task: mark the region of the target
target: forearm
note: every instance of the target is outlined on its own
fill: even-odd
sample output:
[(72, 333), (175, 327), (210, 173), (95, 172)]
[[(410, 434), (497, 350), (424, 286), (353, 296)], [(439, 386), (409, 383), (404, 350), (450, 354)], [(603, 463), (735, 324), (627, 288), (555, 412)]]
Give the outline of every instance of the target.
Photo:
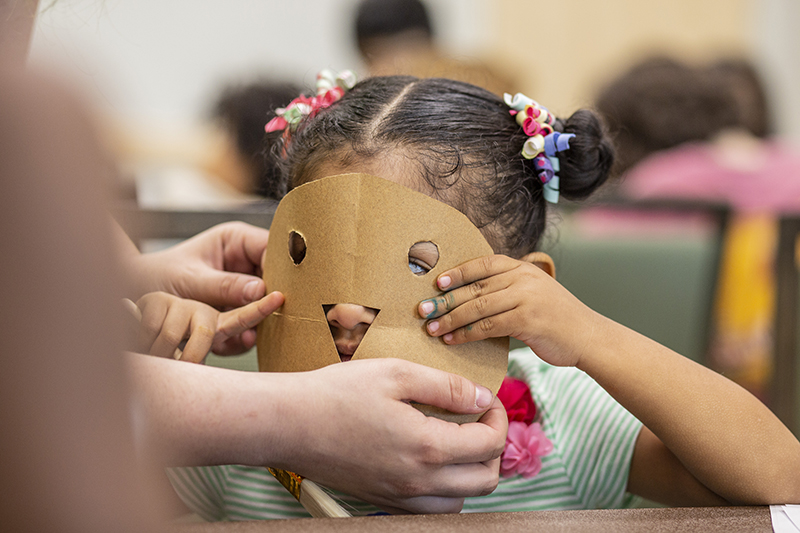
[(128, 360), (142, 412), (141, 423), (137, 430), (137, 439), (146, 453), (158, 452), (167, 466), (228, 464), (269, 465), (283, 456), (278, 451), (282, 446), (280, 421), (288, 419), (291, 414), (286, 412), (291, 392), (277, 375), (231, 371), (129, 353)]
[(144, 285), (145, 276), (141, 271), (142, 260), (143, 256), (134, 243), (129, 237), (116, 220), (109, 216), (109, 222), (111, 226), (112, 239), (115, 246), (125, 288), (126, 296), (134, 300), (138, 298), (148, 291)]
[(593, 337), (582, 352), (578, 367), (592, 377), (633, 414), (645, 424), (701, 483), (730, 502), (755, 503), (800, 501), (800, 443), (789, 431), (761, 402), (735, 383), (635, 332), (594, 313), (588, 320)]
[(113, 218), (109, 217), (112, 228), (112, 235), (118, 258), (127, 297), (135, 301), (146, 293), (169, 289), (170, 285), (164, 279), (164, 266), (159, 253), (142, 254), (122, 228)]
[[(138, 428), (141, 453), (155, 453), (166, 448), (166, 465), (208, 465), (233, 463), (289, 469), (320, 483), (384, 507), (419, 512), (459, 512), (463, 497), (488, 494), (497, 485), (500, 456), (508, 423), (500, 402), (487, 390), (480, 391), (465, 379), (412, 363), (387, 359), (356, 361), (329, 366), (312, 372), (275, 374), (228, 371), (130, 353), (128, 357), (142, 406), (142, 427)], [(485, 413), (480, 423), (458, 425), (427, 417), (408, 404), (411, 400), (461, 413)]]

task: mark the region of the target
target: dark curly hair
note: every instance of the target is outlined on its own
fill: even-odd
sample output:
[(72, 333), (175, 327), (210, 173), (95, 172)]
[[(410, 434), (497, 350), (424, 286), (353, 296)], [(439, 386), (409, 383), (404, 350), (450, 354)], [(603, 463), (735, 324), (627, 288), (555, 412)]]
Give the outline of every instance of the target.
[[(273, 184), (273, 196), (279, 198), (290, 189), (307, 181), (321, 164), (337, 164), (348, 167), (355, 163), (380, 158), (389, 165), (398, 155), (419, 171), (421, 190), (463, 212), (483, 233), (496, 253), (520, 257), (534, 250), (545, 227), (546, 209), (542, 186), (531, 160), (523, 158), (520, 152), (527, 138), (501, 99), (484, 89), (462, 82), (438, 78), (419, 79), (407, 76), (372, 77), (359, 83), (340, 100), (305, 122), (273, 152), (282, 168), (281, 180)], [(598, 117), (589, 110), (579, 110), (565, 121), (556, 120), (556, 130), (576, 134), (567, 151), (560, 153), (560, 195), (573, 200), (586, 198), (607, 179), (613, 160), (613, 148)]]

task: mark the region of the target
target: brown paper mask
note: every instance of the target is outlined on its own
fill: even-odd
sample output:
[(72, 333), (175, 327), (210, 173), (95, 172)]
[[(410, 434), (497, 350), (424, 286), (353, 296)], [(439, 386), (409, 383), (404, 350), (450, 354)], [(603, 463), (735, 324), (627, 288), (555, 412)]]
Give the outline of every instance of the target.
[[(264, 279), (268, 291), (281, 291), (286, 297), (284, 305), (261, 323), (258, 330), (258, 358), (261, 371), (306, 371), (341, 362), (322, 306), (340, 303), (351, 303), (377, 309), (378, 313), (355, 353), (353, 359), (394, 357), (459, 374), (497, 393), (507, 369), (508, 338), (492, 339), (449, 347), (440, 339), (429, 336), (417, 311), (418, 302), (441, 293), (434, 283), (438, 274), (471, 259), (493, 254), (492, 250), (478, 229), (459, 211), (425, 195), (385, 179), (365, 174), (347, 174), (320, 179), (296, 188), (283, 199), (275, 213), (264, 263)], [(438, 262), (428, 274), (416, 275), (408, 267), (409, 248), (417, 242), (435, 242), (439, 252)], [(421, 405), (423, 412), (458, 422), (476, 420), (475, 415), (459, 416)], [(300, 239), (305, 243), (305, 256), (290, 255), (290, 239)]]

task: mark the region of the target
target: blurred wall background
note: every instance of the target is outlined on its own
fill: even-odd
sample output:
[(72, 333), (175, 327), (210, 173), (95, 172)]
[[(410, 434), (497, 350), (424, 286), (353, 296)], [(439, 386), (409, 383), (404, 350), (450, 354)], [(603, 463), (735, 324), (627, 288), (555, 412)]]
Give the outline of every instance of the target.
[[(310, 84), (321, 67), (363, 69), (352, 38), (352, 21), (356, 0), (216, 0), (42, 0), (31, 52), (31, 64), (54, 68), (80, 86), (99, 110), (127, 120), (148, 124), (191, 123), (206, 113), (211, 99), (225, 83), (262, 76)], [(578, 106), (589, 104), (600, 86), (638, 59), (655, 52), (669, 52), (685, 59), (701, 61), (719, 54), (742, 54), (755, 60), (766, 78), (774, 105), (779, 132), (800, 140), (800, 38), (796, 29), (800, 24), (800, 2), (793, 0), (627, 0), (545, 2), (540, 0), (427, 0), (441, 47), (455, 56), (477, 57), (513, 72), (526, 92), (559, 113), (568, 113)]]
[(779, 132), (800, 139), (800, 35), (797, 29), (800, 18), (800, 3), (795, 0), (687, 0), (638, 2), (634, 0), (535, 2), (523, 0), (501, 0), (490, 13), (494, 25), (489, 42), (492, 53), (502, 61), (515, 66), (538, 99), (556, 110), (566, 113), (579, 106), (590, 104), (597, 89), (638, 61), (652, 54), (666, 53), (688, 61), (702, 62), (721, 55), (741, 55), (754, 61), (764, 77), (770, 93)]
[[(42, 0), (30, 54), (30, 63), (54, 69), (80, 85), (100, 109), (138, 120), (175, 121), (192, 120), (207, 110), (210, 100), (225, 83), (265, 76), (313, 85), (316, 73), (323, 68), (363, 70), (355, 44), (352, 26), (357, 0), (167, 0)], [(489, 40), (490, 27), (484, 23), (491, 11), (490, 2), (483, 0), (435, 0), (427, 3), (444, 45), (459, 54), (478, 54)]]
[(541, 4), (540, 10), (546, 5), (545, 13), (536, 17), (523, 17), (530, 32), (526, 38), (510, 21), (519, 20), (518, 15), (531, 8), (531, 2), (523, 0), (505, 0), (497, 4), (503, 9), (494, 20), (497, 25), (492, 43), (497, 54), (519, 66), (528, 64), (534, 67), (522, 70), (526, 82), (545, 104), (567, 112), (576, 107), (591, 104), (597, 86), (607, 83), (634, 63), (652, 54), (667, 53), (689, 60), (701, 60), (722, 53), (746, 54), (752, 50), (755, 31), (750, 16), (757, 0), (687, 0), (638, 2), (634, 0), (613, 0), (601, 2), (570, 0)]

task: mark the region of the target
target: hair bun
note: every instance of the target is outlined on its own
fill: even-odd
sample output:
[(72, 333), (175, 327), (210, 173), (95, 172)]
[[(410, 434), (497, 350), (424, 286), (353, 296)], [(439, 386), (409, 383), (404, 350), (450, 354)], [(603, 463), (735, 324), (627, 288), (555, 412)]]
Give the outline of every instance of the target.
[(558, 173), (560, 178), (559, 193), (569, 200), (579, 200), (587, 197), (601, 186), (608, 179), (614, 160), (614, 148), (604, 124), (598, 115), (587, 109), (582, 109), (577, 111), (564, 122), (564, 133), (575, 133), (575, 138), (570, 139), (570, 149), (559, 153), (560, 169)]

